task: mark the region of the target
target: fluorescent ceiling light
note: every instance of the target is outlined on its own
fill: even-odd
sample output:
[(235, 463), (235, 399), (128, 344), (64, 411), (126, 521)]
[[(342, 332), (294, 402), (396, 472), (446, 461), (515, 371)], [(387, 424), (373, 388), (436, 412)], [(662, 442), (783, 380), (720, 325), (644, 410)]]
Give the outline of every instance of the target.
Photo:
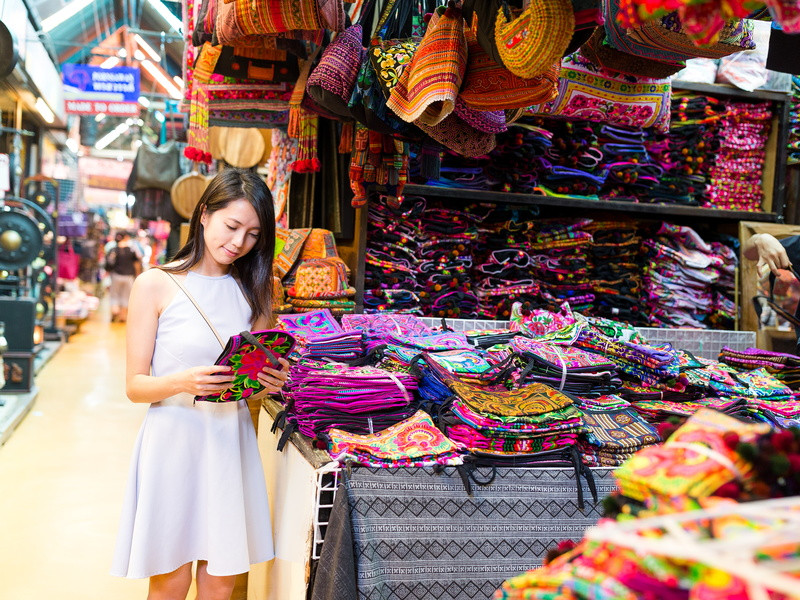
[(112, 68), (120, 63), (120, 58), (116, 56), (111, 56), (102, 62), (99, 66), (104, 69)]
[(141, 60), (139, 65), (147, 70), (151, 75), (174, 99), (179, 100), (183, 98), (181, 91), (175, 87), (174, 83), (165, 75), (161, 69), (148, 60)]
[(105, 119), (106, 115), (107, 114), (100, 112), (102, 113), (98, 113), (95, 117), (95, 121), (97, 122), (100, 122)]
[(180, 89), (182, 89), (184, 85), (184, 81), (183, 80), (180, 76), (173, 76), (173, 80), (177, 85)]
[(164, 18), (171, 27), (171, 28), (180, 33), (183, 33), (183, 23), (159, 0), (148, 0), (149, 4)]
[(156, 111), (155, 113), (155, 117), (159, 122), (163, 123), (165, 120), (165, 116), (160, 111)]
[(139, 105), (140, 103), (143, 107), (148, 108), (150, 107), (151, 103), (146, 97), (142, 96), (141, 95), (138, 99)]
[(37, 98), (34, 106), (47, 123), (53, 123), (55, 119), (55, 116), (53, 112), (47, 104), (42, 98)]
[(134, 38), (138, 46), (146, 52), (154, 62), (160, 62), (161, 58), (155, 51), (139, 34), (135, 34)]
[(126, 123), (122, 123), (95, 143), (95, 148), (101, 150), (105, 148), (112, 142), (129, 129), (130, 126)]
[(78, 142), (74, 139), (70, 138), (66, 140), (66, 145), (68, 149), (77, 154), (78, 150), (79, 150), (79, 146)]
[(52, 15), (41, 21), (42, 29), (45, 32), (49, 32), (91, 4), (93, 0), (72, 0), (59, 10)]
[(143, 61), (147, 60), (146, 56), (145, 55), (140, 49), (136, 49), (134, 52), (134, 57), (136, 60)]

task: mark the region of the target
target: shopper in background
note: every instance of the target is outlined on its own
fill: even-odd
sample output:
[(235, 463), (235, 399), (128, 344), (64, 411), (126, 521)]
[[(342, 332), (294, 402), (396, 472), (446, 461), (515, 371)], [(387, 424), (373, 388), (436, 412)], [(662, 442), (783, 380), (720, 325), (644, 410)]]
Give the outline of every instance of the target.
[[(184, 599), (191, 584), (193, 562), (197, 560), (196, 575), (198, 598), (227, 600), (233, 591), (235, 575), (248, 571), (250, 565), (274, 558), (267, 491), (254, 428), (246, 401), (224, 403), (194, 402), (194, 396), (223, 392), (233, 379), (229, 369), (214, 364), (227, 338), (246, 329), (267, 329), (271, 324), (272, 263), (275, 235), (273, 200), (265, 183), (251, 171), (228, 168), (215, 177), (201, 197), (190, 222), (189, 240), (168, 265), (147, 270), (135, 282), (130, 301), (126, 374), (127, 395), (133, 402), (150, 404), (133, 456), (112, 573), (133, 578), (150, 577), (149, 600)], [(280, 391), (288, 376), (288, 362), (281, 358), (281, 370), (264, 367), (258, 376), (267, 394)]]
[(796, 264), (800, 265), (800, 236), (790, 236), (779, 240), (767, 233), (760, 233), (752, 236), (745, 242), (742, 253), (744, 257), (750, 260), (758, 260), (757, 269), (760, 276), (765, 266), (773, 273), (777, 275), (779, 269), (786, 269)]
[(110, 249), (106, 257), (105, 267), (111, 278), (110, 290), (111, 316), (111, 321), (127, 322), (128, 303), (135, 277), (142, 272), (142, 255), (131, 243), (131, 235), (127, 232), (121, 232), (116, 235), (116, 246)]

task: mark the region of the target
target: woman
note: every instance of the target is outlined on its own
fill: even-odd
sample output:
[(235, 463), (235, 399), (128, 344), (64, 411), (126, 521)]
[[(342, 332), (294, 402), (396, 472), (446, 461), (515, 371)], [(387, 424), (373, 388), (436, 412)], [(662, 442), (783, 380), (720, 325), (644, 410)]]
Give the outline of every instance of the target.
[(127, 232), (121, 232), (116, 235), (116, 246), (111, 249), (107, 255), (106, 262), (106, 268), (110, 275), (111, 283), (109, 288), (111, 305), (111, 321), (126, 322), (129, 298), (134, 280), (142, 271), (142, 254), (131, 244), (131, 235)]
[[(112, 574), (135, 578), (150, 577), (148, 600), (185, 599), (191, 582), (193, 561), (197, 561), (196, 578), (199, 599), (229, 600), (236, 574), (248, 571), (250, 565), (274, 558), (268, 500), (254, 429), (246, 402), (220, 403), (194, 402), (194, 396), (222, 392), (233, 379), (228, 368), (213, 365), (222, 349), (212, 326), (223, 341), (245, 329), (267, 329), (271, 324), (272, 261), (275, 235), (274, 214), (270, 192), (262, 180), (252, 172), (230, 168), (214, 177), (192, 215), (188, 241), (168, 266), (148, 270), (136, 279), (130, 299), (127, 344), (126, 389), (131, 401), (150, 404), (135, 447)], [(267, 394), (279, 392), (287, 377), (289, 364), (281, 358), (281, 371), (265, 367), (259, 376)]]

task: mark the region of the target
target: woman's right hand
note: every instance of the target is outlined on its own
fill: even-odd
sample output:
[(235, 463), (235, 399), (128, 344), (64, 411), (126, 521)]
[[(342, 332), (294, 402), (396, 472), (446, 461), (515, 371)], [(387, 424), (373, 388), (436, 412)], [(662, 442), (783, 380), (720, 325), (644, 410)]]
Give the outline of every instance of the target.
[(212, 395), (220, 393), (226, 390), (234, 380), (234, 375), (233, 371), (230, 367), (219, 365), (214, 365), (210, 366), (202, 366), (194, 367), (182, 372), (181, 391), (197, 396)]

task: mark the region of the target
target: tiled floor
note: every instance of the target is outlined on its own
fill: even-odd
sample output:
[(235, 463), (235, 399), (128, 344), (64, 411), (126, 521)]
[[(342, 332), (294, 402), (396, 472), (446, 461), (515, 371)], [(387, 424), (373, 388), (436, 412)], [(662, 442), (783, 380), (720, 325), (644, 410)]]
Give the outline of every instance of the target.
[(37, 376), (38, 396), (30, 411), (0, 450), (0, 599), (9, 600), (145, 600), (147, 592), (147, 580), (127, 580), (111, 577), (109, 571), (131, 451), (146, 408), (128, 401), (124, 393), (124, 325), (110, 325), (106, 316), (97, 313), (62, 347)]

